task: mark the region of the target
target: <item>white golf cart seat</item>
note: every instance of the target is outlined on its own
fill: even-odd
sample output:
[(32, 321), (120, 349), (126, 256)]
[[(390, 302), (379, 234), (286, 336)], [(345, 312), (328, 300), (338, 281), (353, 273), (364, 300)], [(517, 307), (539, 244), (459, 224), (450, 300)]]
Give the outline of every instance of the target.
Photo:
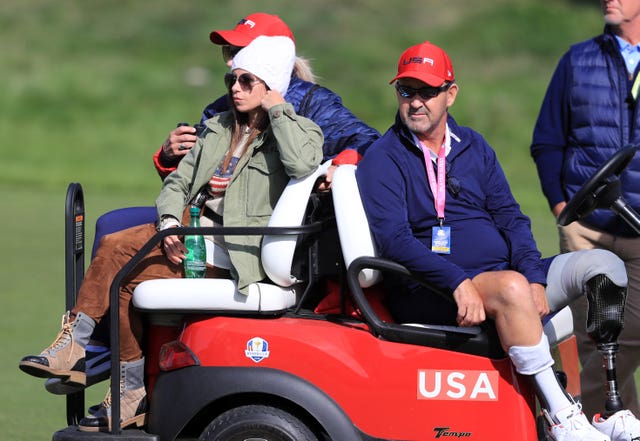
[[(161, 279), (146, 281), (137, 286), (133, 295), (133, 304), (137, 309), (148, 312), (166, 312), (195, 313), (229, 311), (249, 312), (270, 314), (280, 312), (295, 305), (300, 294), (302, 281), (293, 276), (291, 272), (297, 240), (297, 235), (264, 236), (262, 247), (262, 263), (271, 283), (267, 282), (254, 283), (249, 286), (248, 295), (240, 294), (237, 290), (237, 284), (234, 280), (209, 278), (199, 279)], [(318, 178), (326, 174), (331, 161), (327, 161), (312, 174), (302, 179), (291, 179), (277, 203), (268, 225), (272, 227), (296, 227), (302, 224), (309, 197)]]
[[(347, 269), (356, 258), (361, 256), (372, 257), (377, 257), (376, 249), (370, 231), (367, 219), (363, 208), (355, 175), (356, 166), (350, 165), (342, 165), (334, 171), (332, 183), (332, 192), (335, 210), (336, 220), (342, 251)], [(543, 328), (551, 345), (561, 342), (573, 334), (573, 321), (570, 307), (565, 307), (548, 319)], [(359, 277), (360, 285), (365, 289), (381, 281), (382, 277), (379, 271), (367, 269), (360, 272)], [(429, 325), (410, 324), (414, 326), (427, 326)]]

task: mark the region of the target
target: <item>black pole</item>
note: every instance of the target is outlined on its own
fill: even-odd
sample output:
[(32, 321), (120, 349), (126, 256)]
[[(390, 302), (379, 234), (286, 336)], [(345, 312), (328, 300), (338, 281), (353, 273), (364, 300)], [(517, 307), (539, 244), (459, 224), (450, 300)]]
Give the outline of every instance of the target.
[[(70, 183), (67, 190), (65, 209), (65, 307), (67, 312), (75, 306), (79, 289), (84, 276), (84, 250), (85, 220), (84, 199), (82, 187), (79, 183)], [(84, 413), (84, 390), (67, 395), (66, 399), (67, 421), (68, 425), (77, 425)]]

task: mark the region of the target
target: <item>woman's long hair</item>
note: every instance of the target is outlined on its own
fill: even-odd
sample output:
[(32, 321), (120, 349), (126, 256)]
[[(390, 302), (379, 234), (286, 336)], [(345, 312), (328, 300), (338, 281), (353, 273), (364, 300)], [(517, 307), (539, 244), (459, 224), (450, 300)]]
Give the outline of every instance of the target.
[(296, 56), (293, 71), (293, 76), (305, 81), (313, 83), (317, 83), (317, 78), (313, 72), (311, 67), (310, 60), (306, 58), (300, 56)]
[[(259, 135), (266, 130), (269, 125), (269, 120), (267, 112), (260, 107), (258, 117), (255, 123), (255, 127), (249, 127), (248, 113), (238, 111), (233, 103), (231, 88), (228, 93), (233, 115), (233, 123), (230, 147), (225, 156), (221, 170), (226, 171), (231, 161), (234, 152), (240, 147), (243, 155), (250, 143)], [(263, 83), (268, 91), (268, 87), (263, 81)]]

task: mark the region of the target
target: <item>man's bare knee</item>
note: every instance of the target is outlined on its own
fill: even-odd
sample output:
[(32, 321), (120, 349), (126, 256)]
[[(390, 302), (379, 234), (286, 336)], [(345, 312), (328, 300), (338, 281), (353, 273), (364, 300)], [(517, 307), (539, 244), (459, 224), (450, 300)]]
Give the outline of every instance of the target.
[(530, 286), (526, 278), (519, 273), (513, 271), (509, 271), (501, 274), (497, 281), (496, 286), (493, 296), (496, 302), (497, 308), (504, 308), (516, 306), (519, 307), (523, 305), (523, 301), (528, 301), (531, 299)]

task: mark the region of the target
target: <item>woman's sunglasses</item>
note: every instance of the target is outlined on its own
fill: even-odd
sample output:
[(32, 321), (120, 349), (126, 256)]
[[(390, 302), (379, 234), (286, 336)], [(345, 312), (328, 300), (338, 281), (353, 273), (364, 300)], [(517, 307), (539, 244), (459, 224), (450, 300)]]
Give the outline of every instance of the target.
[(433, 87), (429, 86), (420, 88), (413, 88), (408, 86), (400, 85), (397, 81), (395, 84), (396, 89), (401, 97), (408, 99), (413, 98), (417, 94), (423, 99), (427, 100), (435, 97), (442, 92), (448, 90), (452, 83), (448, 82), (438, 87)]
[(225, 63), (229, 62), (229, 60), (233, 59), (242, 48), (242, 47), (230, 45), (223, 45), (222, 48), (222, 53), (223, 59)]
[(246, 73), (244, 73), (238, 76), (230, 73), (226, 73), (224, 78), (225, 86), (230, 90), (237, 81), (240, 85), (243, 90), (249, 90), (257, 83), (263, 82), (258, 78)]

